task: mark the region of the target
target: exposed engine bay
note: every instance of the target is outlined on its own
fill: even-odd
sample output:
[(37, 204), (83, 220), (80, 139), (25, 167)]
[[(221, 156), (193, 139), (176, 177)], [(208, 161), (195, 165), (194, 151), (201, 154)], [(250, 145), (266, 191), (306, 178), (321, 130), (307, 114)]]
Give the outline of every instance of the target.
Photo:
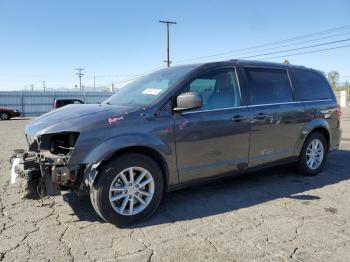
[(18, 177), (22, 179), (22, 197), (29, 198), (34, 198), (59, 195), (62, 190), (77, 190), (85, 185), (82, 184), (85, 165), (69, 166), (68, 161), (74, 148), (76, 142), (79, 136), (78, 132), (63, 132), (58, 134), (46, 134), (33, 138), (26, 136), (27, 141), (29, 148), (28, 152), (22, 149), (15, 150), (10, 160), (12, 164), (11, 178), (11, 182), (14, 183)]

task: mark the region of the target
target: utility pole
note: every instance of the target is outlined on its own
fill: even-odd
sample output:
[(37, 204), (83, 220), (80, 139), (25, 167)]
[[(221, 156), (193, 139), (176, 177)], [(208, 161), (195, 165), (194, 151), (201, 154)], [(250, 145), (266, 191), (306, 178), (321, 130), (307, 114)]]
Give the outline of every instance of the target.
[(167, 32), (167, 57), (166, 64), (167, 62), (167, 67), (170, 67), (170, 62), (171, 64), (170, 57), (170, 50), (169, 37), (170, 39), (169, 32), (169, 25), (172, 24), (178, 24), (175, 22), (171, 21), (167, 21), (159, 20), (160, 23), (162, 23), (166, 24)]
[(75, 73), (78, 75), (79, 79), (80, 92), (81, 92), (83, 91), (82, 86), (82, 76), (85, 74), (82, 74), (82, 71), (85, 69), (81, 68), (77, 68), (75, 69), (79, 72)]
[(31, 89), (32, 93), (34, 89), (34, 84), (30, 84)]
[(45, 86), (46, 81), (42, 81), (43, 85), (43, 87), (44, 93), (46, 90), (46, 84)]
[(93, 91), (95, 92), (96, 84), (95, 79), (96, 77), (94, 75), (94, 87)]

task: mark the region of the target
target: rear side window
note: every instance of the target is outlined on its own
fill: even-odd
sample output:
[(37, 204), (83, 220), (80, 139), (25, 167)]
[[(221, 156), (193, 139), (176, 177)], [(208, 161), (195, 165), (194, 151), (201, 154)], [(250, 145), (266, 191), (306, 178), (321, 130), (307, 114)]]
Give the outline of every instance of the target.
[(311, 71), (295, 69), (292, 74), (293, 86), (293, 90), (294, 88), (298, 100), (306, 101), (309, 100), (315, 100), (328, 99), (333, 98), (332, 92), (327, 80), (319, 73)]
[(278, 103), (289, 102), (293, 101), (293, 95), (288, 75), (286, 70), (280, 69), (256, 68), (245, 68), (245, 72), (248, 86), (249, 94), (249, 101), (251, 105), (268, 104)]

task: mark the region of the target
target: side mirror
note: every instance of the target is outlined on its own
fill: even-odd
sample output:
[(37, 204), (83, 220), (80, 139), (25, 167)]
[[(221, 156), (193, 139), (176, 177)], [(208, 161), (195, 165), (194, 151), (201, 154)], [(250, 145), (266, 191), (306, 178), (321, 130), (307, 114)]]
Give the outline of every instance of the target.
[(183, 92), (185, 93), (181, 93), (177, 98), (177, 107), (173, 109), (178, 112), (180, 111), (184, 111), (185, 110), (198, 108), (202, 106), (203, 104), (202, 96), (199, 93), (195, 92)]

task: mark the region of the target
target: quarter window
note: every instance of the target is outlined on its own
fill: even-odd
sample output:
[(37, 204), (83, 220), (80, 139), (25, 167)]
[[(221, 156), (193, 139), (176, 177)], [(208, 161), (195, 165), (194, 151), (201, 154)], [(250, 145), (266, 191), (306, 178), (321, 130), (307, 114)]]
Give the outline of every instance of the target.
[(251, 105), (289, 102), (293, 101), (293, 95), (288, 75), (286, 70), (278, 69), (254, 68), (245, 68), (245, 72), (248, 85), (249, 93), (249, 100)]
[(240, 95), (238, 83), (234, 69), (218, 69), (206, 73), (193, 80), (189, 85), (187, 89), (188, 91), (197, 92), (202, 95), (203, 102), (203, 106), (198, 110), (209, 109), (216, 109), (233, 107), (240, 106)]
[(327, 99), (332, 98), (332, 94), (331, 89), (326, 79), (319, 73), (311, 71), (295, 69), (293, 75), (293, 87), (296, 93), (298, 99), (303, 101), (310, 100)]

